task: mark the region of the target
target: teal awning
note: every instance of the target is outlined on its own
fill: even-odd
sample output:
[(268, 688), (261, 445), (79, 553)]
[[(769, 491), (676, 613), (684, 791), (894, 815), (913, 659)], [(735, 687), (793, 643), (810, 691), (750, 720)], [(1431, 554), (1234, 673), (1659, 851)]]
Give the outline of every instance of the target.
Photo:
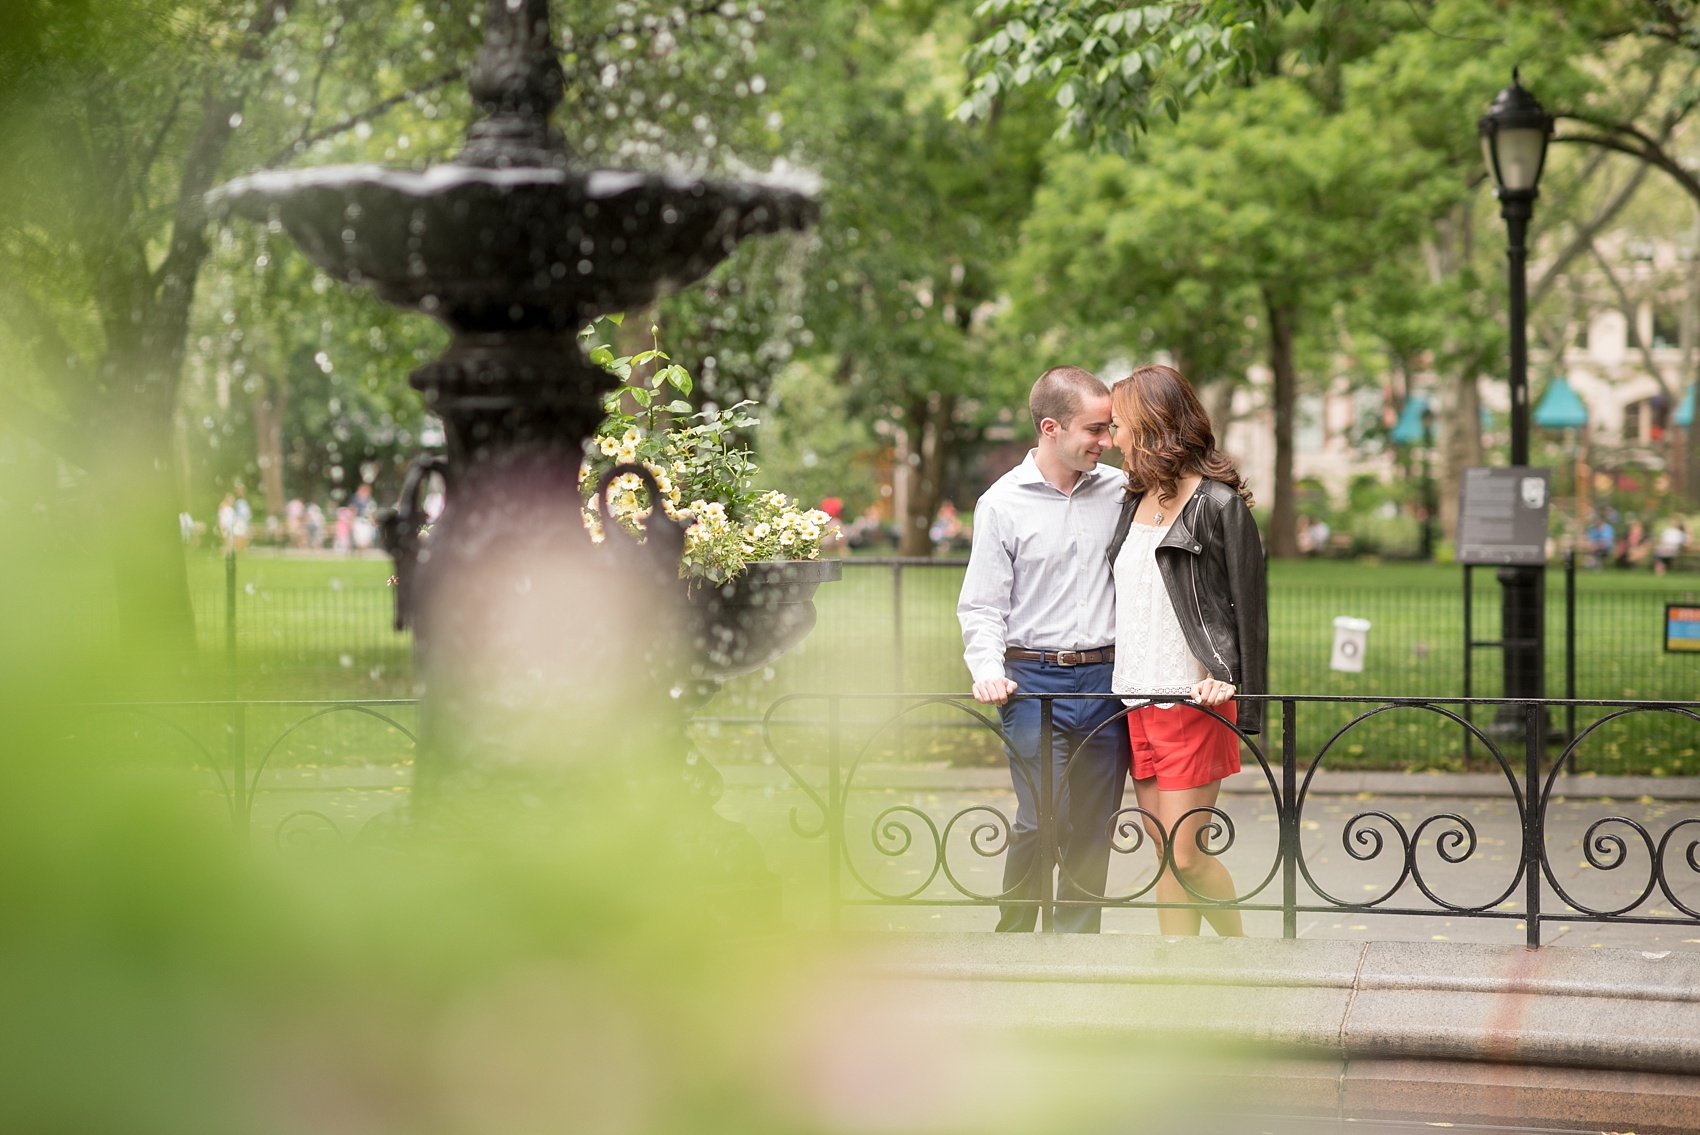
[(1398, 420), (1390, 432), (1390, 440), (1397, 445), (1411, 445), (1424, 443), (1426, 439), (1426, 431), (1424, 425), (1424, 416), (1428, 407), (1428, 395), (1423, 392), (1412, 392), (1407, 398)]
[(1673, 421), (1676, 426), (1687, 428), (1693, 424), (1696, 401), (1696, 386), (1691, 385), (1685, 393), (1675, 413)]
[(1556, 376), (1549, 382), (1541, 399), (1533, 414), (1535, 424), (1547, 430), (1579, 429), (1588, 425), (1589, 417), (1587, 408), (1563, 376)]

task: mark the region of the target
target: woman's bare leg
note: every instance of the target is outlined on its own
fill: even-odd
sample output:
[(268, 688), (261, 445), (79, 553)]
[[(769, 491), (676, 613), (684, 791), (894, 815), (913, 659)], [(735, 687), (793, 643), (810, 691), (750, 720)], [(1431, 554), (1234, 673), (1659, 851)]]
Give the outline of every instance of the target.
[[(1173, 832), (1171, 854), (1175, 868), (1191, 889), (1190, 894), (1173, 871), (1165, 870), (1155, 890), (1158, 902), (1198, 902), (1198, 895), (1216, 899), (1231, 899), (1237, 894), (1230, 874), (1217, 858), (1200, 851), (1197, 842), (1198, 831), (1214, 817), (1206, 812), (1180, 819), (1196, 809), (1214, 807), (1220, 792), (1220, 780), (1198, 788), (1175, 791), (1159, 790), (1155, 777), (1134, 781), (1138, 805), (1158, 818), (1164, 832)], [(1200, 933), (1202, 914), (1219, 936), (1242, 936), (1244, 932), (1239, 911), (1227, 908), (1188, 909), (1164, 908), (1158, 910), (1160, 932), (1166, 935), (1194, 936)], [(1154, 830), (1151, 820), (1145, 819), (1146, 832), (1161, 845), (1163, 836)]]

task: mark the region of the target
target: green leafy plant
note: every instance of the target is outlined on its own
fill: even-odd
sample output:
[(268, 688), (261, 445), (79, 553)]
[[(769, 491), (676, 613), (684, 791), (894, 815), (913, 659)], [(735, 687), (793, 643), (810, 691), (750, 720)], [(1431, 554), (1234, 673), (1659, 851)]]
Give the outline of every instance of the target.
[[(580, 473), (585, 525), (599, 543), (606, 535), (595, 493), (604, 476), (618, 465), (642, 465), (654, 477), (665, 514), (688, 525), (680, 576), (719, 582), (737, 576), (750, 562), (818, 559), (829, 516), (803, 507), (781, 491), (757, 491), (753, 483), (759, 467), (739, 433), (759, 424), (748, 399), (724, 408), (696, 409), (686, 398), (694, 388), (691, 376), (660, 349), (658, 339), (652, 349), (620, 357), (604, 344), (590, 347), (590, 358), (623, 381), (604, 401), (607, 416), (593, 438)], [(607, 505), (613, 521), (640, 540), (654, 505), (641, 477), (629, 471), (614, 479)], [(631, 382), (634, 370), (659, 363), (641, 384)]]

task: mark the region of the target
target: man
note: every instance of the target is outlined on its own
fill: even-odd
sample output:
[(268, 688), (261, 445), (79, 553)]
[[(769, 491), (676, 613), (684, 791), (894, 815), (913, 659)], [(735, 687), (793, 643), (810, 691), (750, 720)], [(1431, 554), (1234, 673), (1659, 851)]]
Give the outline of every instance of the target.
[[(1051, 866), (1037, 861), (1041, 702), (1009, 699), (1012, 693), (1108, 693), (1111, 688), (1116, 618), (1113, 582), (1106, 557), (1121, 507), (1123, 474), (1097, 463), (1110, 435), (1111, 401), (1104, 383), (1082, 368), (1065, 366), (1046, 371), (1033, 386), (1029, 403), (1039, 442), (1023, 463), (992, 485), (976, 504), (972, 548), (958, 608), (975, 700), (1000, 707), (1018, 810), (1007, 850), (999, 931), (1032, 931), (1042, 875)], [(1105, 893), (1111, 816), (1120, 808), (1131, 753), (1124, 719), (1085, 739), (1123, 708), (1117, 700), (1054, 701), (1052, 761), (1058, 855), (1065, 870), (1056, 893), (1060, 900)], [(1096, 933), (1102, 918), (1098, 905), (1059, 906), (1055, 922), (1063, 931)]]

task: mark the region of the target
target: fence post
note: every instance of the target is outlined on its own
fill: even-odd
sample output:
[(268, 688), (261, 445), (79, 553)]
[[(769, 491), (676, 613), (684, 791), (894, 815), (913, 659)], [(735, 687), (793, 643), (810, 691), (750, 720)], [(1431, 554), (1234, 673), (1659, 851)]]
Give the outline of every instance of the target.
[[(1467, 725), (1472, 722), (1472, 707), (1468, 701), (1472, 696), (1472, 660), (1474, 647), (1473, 626), (1473, 565), (1467, 564), (1463, 566), (1463, 643), (1462, 674), (1464, 703), (1461, 707), (1462, 716)], [(1473, 756), (1473, 736), (1470, 728), (1465, 728), (1463, 737), (1464, 757), (1467, 763)]]
[[(236, 620), (237, 564), (235, 550), (231, 549), (225, 555), (225, 660), (227, 681), (234, 687), (236, 652)], [(228, 692), (233, 696), (234, 688)]]
[[(905, 565), (900, 557), (892, 561), (893, 657), (893, 677), (895, 691), (900, 695), (905, 691), (903, 612), (903, 574)], [(896, 725), (894, 741), (899, 761), (906, 759), (906, 715), (902, 715), (903, 705), (900, 699), (896, 704), (900, 715)]]
[(841, 858), (843, 851), (843, 804), (840, 788), (840, 699), (831, 695), (828, 706), (828, 805), (827, 828), (829, 862), (828, 878), (829, 928), (833, 931), (840, 930), (841, 886), (840, 880)]
[[(1576, 697), (1575, 648), (1576, 585), (1575, 554), (1573, 550), (1566, 553), (1565, 562), (1565, 697), (1571, 703), (1565, 708), (1566, 724), (1565, 738), (1567, 746), (1574, 742), (1576, 734), (1575, 722), (1576, 708), (1574, 704)], [(1575, 753), (1573, 747), (1568, 754), (1568, 773), (1575, 775)]]
[(250, 836), (251, 797), (248, 791), (245, 756), (245, 705), (237, 700), (229, 704), (227, 720), (227, 748), (231, 779), (231, 803), (233, 827), (239, 839), (245, 840)]
[(1282, 797), (1280, 813), (1283, 868), (1283, 938), (1296, 938), (1296, 900), (1300, 829), (1298, 810), (1296, 765), (1297, 749), (1296, 703), (1290, 699), (1281, 701), (1282, 722)]
[(1541, 789), (1540, 764), (1545, 706), (1531, 703), (1525, 705), (1525, 789), (1524, 860), (1526, 900), (1526, 945), (1530, 948), (1540, 948), (1542, 935), (1540, 921), (1541, 909), (1542, 863), (1544, 851), (1544, 814), (1539, 798)]
[(1040, 848), (1035, 865), (1039, 872), (1039, 899), (1041, 906), (1041, 931), (1055, 933), (1054, 919), (1055, 911), (1054, 873), (1056, 862), (1055, 791), (1053, 758), (1054, 742), (1053, 703), (1047, 695), (1040, 700), (1040, 725), (1036, 752), (1040, 772), (1039, 819)]

